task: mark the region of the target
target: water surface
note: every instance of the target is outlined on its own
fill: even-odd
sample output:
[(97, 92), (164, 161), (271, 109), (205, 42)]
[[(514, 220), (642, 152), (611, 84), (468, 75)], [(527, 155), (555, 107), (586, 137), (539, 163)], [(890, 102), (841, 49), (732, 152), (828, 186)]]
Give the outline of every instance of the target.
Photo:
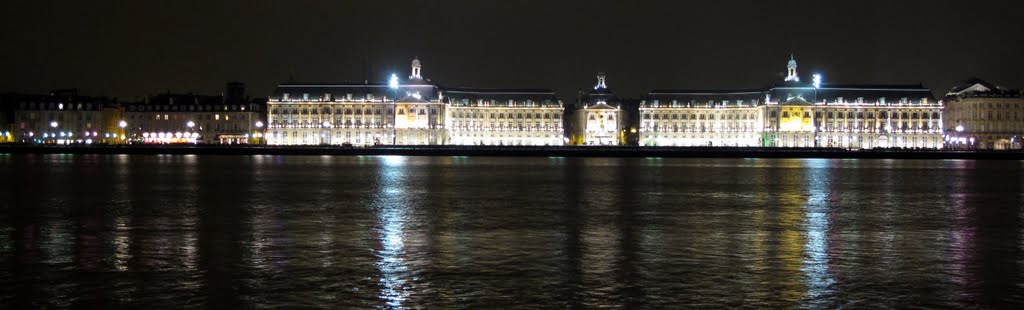
[(580, 308), (783, 307), (824, 308), (847, 307), (1019, 307), (1024, 301), (1024, 212), (1024, 165), (1017, 161), (766, 159), (392, 157), (266, 156), (0, 155), (0, 304), (15, 307), (121, 307), (128, 306), (240, 308), (299, 307), (342, 308)]

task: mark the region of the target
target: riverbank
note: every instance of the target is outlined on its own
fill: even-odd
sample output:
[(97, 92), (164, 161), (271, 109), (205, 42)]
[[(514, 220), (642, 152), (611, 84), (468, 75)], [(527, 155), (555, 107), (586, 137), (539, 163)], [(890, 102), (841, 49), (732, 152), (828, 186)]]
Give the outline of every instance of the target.
[(543, 146), (391, 146), (369, 147), (305, 146), (186, 145), (93, 145), (71, 146), (17, 145), (0, 145), (0, 153), (15, 154), (181, 154), (214, 155), (394, 155), (417, 156), (503, 156), (507, 157), (530, 156), (595, 157), (666, 157), (689, 158), (880, 158), (903, 159), (971, 159), (1024, 160), (1024, 151), (959, 151), (937, 150), (848, 150), (832, 148), (771, 148), (749, 147), (639, 147)]

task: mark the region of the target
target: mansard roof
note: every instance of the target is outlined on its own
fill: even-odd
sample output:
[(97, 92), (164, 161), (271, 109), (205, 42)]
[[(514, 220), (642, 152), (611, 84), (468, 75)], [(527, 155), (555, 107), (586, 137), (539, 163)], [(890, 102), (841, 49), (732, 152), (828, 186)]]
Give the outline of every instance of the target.
[[(852, 84), (822, 84), (819, 88), (815, 88), (809, 83), (783, 83), (776, 86), (765, 89), (707, 90), (684, 90), (662, 89), (652, 90), (644, 98), (644, 106), (651, 106), (656, 100), (661, 104), (698, 104), (700, 107), (712, 102), (718, 106), (726, 106), (730, 104), (738, 104), (741, 99), (745, 104), (763, 104), (767, 101), (797, 104), (807, 104), (824, 101), (828, 103), (838, 102), (841, 97), (843, 102), (853, 102), (861, 98), (864, 102), (877, 102), (884, 98), (890, 103), (898, 103), (905, 97), (909, 104), (920, 104), (924, 100), (931, 103), (937, 103), (931, 91), (920, 84), (892, 85)], [(727, 100), (729, 104), (723, 105)]]
[(499, 104), (507, 104), (509, 100), (516, 102), (523, 103), (528, 101), (543, 105), (552, 105), (556, 106), (560, 103), (554, 91), (547, 89), (486, 89), (464, 88), (445, 88), (443, 92), (445, 96), (450, 103), (458, 105), (463, 102), (470, 106), (475, 105), (482, 101), (487, 101), (490, 105)]
[(988, 82), (978, 78), (972, 78), (954, 87), (946, 94), (947, 96), (988, 97), (1020, 97), (1020, 90), (1010, 89)]
[(771, 101), (785, 102), (794, 98), (798, 98), (808, 102), (822, 102), (831, 103), (838, 102), (840, 98), (845, 102), (853, 102), (861, 98), (865, 103), (878, 102), (883, 99), (890, 103), (897, 103), (905, 97), (910, 104), (921, 104), (924, 99), (931, 103), (938, 103), (931, 91), (920, 84), (897, 84), (889, 85), (867, 84), (823, 84), (818, 89), (811, 86), (779, 86), (769, 89), (767, 93)]
[(383, 100), (383, 98), (402, 98), (410, 96), (409, 92), (418, 92), (423, 100), (432, 101), (437, 100), (438, 87), (430, 84), (400, 84), (398, 88), (394, 89), (385, 84), (351, 83), (288, 83), (278, 85), (270, 99), (274, 101), (287, 101), (283, 98), (288, 94), (288, 100), (299, 100), (306, 96), (311, 100), (324, 100), (328, 98), (332, 100), (348, 99), (351, 95), (351, 100), (367, 99), (372, 95), (373, 100)]
[(651, 106), (656, 101), (660, 104), (685, 104), (689, 105), (696, 104), (700, 106), (706, 105), (710, 102), (719, 103), (726, 101), (735, 104), (742, 100), (746, 104), (760, 104), (764, 96), (764, 89), (758, 89), (715, 90), (691, 90), (669, 89), (656, 89), (649, 92), (642, 101), (642, 105), (647, 106)]

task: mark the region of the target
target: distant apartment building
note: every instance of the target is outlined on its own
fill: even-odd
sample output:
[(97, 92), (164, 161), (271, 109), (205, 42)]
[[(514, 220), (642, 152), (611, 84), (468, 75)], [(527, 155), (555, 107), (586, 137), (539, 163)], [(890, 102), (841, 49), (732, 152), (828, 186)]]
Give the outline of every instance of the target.
[(121, 113), (121, 108), (114, 98), (82, 96), (75, 90), (58, 90), (45, 95), (31, 94), (16, 94), (12, 93), (3, 95), (3, 99), (7, 116), (3, 116), (9, 122), (0, 132), (1, 141), (46, 144), (74, 144), (117, 143), (121, 141), (122, 130), (117, 126)]
[(147, 97), (140, 101), (124, 104), (124, 123), (126, 138), (133, 143), (156, 144), (242, 144), (263, 143), (264, 130), (266, 119), (266, 103), (261, 99), (249, 99), (244, 96), (244, 86), (240, 83), (228, 83), (226, 95), (160, 94)]
[(948, 143), (955, 148), (969, 148), (1002, 150), (1009, 149), (1022, 149), (1022, 144), (1020, 139), (1024, 138), (1024, 98), (1019, 90), (1006, 88), (978, 79), (971, 79), (951, 89), (946, 95), (945, 100), (946, 111), (944, 120)]
[(941, 116), (942, 104), (934, 98), (929, 89), (919, 85), (855, 85), (823, 84), (818, 75), (810, 82), (800, 82), (795, 59), (791, 59), (787, 65), (787, 75), (782, 83), (767, 89), (733, 90), (722, 91), (708, 90), (656, 90), (649, 93), (640, 105), (640, 144), (651, 146), (751, 146), (774, 147), (835, 147), (859, 149), (896, 147), (905, 148), (943, 148)]

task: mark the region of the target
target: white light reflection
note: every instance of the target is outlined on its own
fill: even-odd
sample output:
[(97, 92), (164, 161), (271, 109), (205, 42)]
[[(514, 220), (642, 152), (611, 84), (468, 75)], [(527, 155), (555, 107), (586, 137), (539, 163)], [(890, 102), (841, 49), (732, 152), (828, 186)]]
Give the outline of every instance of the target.
[(379, 283), (382, 287), (379, 298), (385, 301), (390, 308), (401, 308), (404, 301), (408, 298), (412, 288), (408, 280), (409, 265), (405, 260), (406, 252), (405, 227), (407, 216), (405, 200), (402, 191), (404, 185), (406, 156), (381, 156), (383, 167), (380, 168), (379, 185), (381, 189), (375, 206), (378, 216), (378, 223), (377, 227), (381, 244), (376, 255), (378, 259), (377, 265), (381, 275)]
[(131, 221), (129, 217), (125, 216), (119, 216), (115, 218), (114, 243), (114, 266), (117, 271), (127, 271), (129, 267), (129, 263), (132, 257), (131, 250), (131, 237), (130, 233)]
[(806, 233), (805, 251), (803, 265), (801, 269), (804, 274), (804, 281), (807, 288), (807, 295), (803, 301), (813, 308), (822, 307), (829, 307), (825, 298), (833, 296), (834, 276), (830, 269), (829, 244), (828, 234), (831, 228), (829, 202), (831, 188), (834, 181), (832, 174), (832, 164), (829, 159), (813, 159), (806, 161), (809, 174), (805, 178), (804, 190), (808, 195), (808, 200), (804, 207), (805, 215), (804, 229)]

